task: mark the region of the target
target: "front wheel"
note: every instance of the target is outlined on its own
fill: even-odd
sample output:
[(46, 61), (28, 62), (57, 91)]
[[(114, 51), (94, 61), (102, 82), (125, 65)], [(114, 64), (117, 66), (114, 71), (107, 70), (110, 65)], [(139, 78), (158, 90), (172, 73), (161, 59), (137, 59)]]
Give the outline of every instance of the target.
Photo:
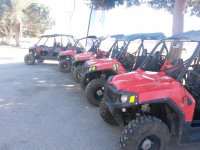
[(125, 128), (122, 133), (122, 135), (120, 139), (120, 144), (121, 150), (164, 150), (168, 142), (169, 136), (169, 130), (166, 124), (164, 123), (159, 119), (155, 117), (147, 116), (141, 116), (134, 120), (129, 123)]
[(81, 75), (80, 75), (82, 68), (82, 66), (78, 65), (73, 71), (73, 78), (75, 82), (79, 83), (80, 81)]
[(117, 125), (117, 123), (110, 112), (104, 101), (102, 100), (100, 103), (100, 107), (99, 105), (100, 111), (100, 115), (105, 122), (112, 125)]
[(94, 79), (87, 84), (89, 85), (87, 85), (85, 90), (87, 101), (94, 106), (98, 107), (100, 103), (103, 98), (104, 92), (104, 85), (106, 82), (106, 80), (102, 78), (96, 78), (98, 79)]
[(70, 60), (61, 60), (59, 63), (59, 70), (62, 72), (67, 73), (71, 71), (71, 64)]
[(30, 54), (26, 54), (28, 55), (25, 55), (24, 60), (25, 64), (28, 65), (33, 65), (35, 63), (35, 59), (34, 55)]

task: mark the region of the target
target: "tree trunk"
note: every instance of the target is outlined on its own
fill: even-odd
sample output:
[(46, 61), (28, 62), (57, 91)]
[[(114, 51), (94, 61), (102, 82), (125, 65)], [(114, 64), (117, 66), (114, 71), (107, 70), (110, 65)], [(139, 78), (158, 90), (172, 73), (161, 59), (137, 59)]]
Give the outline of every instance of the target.
[[(173, 12), (173, 20), (172, 31), (172, 35), (179, 34), (177, 33), (182, 33), (184, 30), (184, 13), (187, 0), (176, 0), (175, 2), (175, 6)], [(174, 43), (173, 43), (170, 49), (169, 55), (168, 58), (171, 62), (172, 61), (175, 59), (180, 58), (182, 53), (182, 49), (183, 45), (181, 43), (180, 46), (177, 48), (173, 48)]]
[(15, 35), (16, 47), (20, 47), (19, 46), (20, 32), (20, 23), (18, 22), (19, 23), (15, 23)]

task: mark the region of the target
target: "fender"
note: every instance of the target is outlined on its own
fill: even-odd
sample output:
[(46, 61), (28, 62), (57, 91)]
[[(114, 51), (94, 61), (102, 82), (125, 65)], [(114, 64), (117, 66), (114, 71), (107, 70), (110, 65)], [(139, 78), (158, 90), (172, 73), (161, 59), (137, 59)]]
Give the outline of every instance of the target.
[(192, 141), (189, 136), (191, 134), (189, 133), (191, 129), (191, 121), (184, 121), (186, 120), (185, 117), (186, 117), (184, 112), (175, 104), (177, 103), (174, 103), (172, 99), (168, 98), (163, 98), (165, 99), (160, 99), (152, 100), (148, 102), (144, 102), (140, 104), (157, 104), (166, 105), (172, 109), (176, 114), (178, 116), (179, 122), (174, 122), (177, 124), (178, 128), (178, 141), (180, 144), (184, 144), (191, 143)]
[(111, 75), (115, 75), (118, 73), (112, 69), (106, 69), (104, 70), (99, 70), (87, 72), (85, 72), (84, 77), (86, 79), (90, 79), (90, 80), (97, 77), (100, 78), (100, 77), (107, 78)]
[(77, 54), (74, 56), (76, 61), (83, 61), (88, 60), (92, 58), (94, 58), (92, 59), (96, 58), (96, 55), (92, 52), (85, 52), (87, 53), (83, 53)]
[(86, 60), (81, 60), (83, 61), (74, 61), (72, 65), (75, 67), (77, 67), (79, 65), (83, 65), (84, 64)]
[(92, 60), (88, 61), (87, 60), (86, 65), (90, 67), (94, 67), (96, 68), (96, 72), (97, 71), (109, 70), (109, 69), (113, 70), (119, 74), (126, 73), (126, 69), (124, 68), (122, 64), (115, 59), (96, 59)]

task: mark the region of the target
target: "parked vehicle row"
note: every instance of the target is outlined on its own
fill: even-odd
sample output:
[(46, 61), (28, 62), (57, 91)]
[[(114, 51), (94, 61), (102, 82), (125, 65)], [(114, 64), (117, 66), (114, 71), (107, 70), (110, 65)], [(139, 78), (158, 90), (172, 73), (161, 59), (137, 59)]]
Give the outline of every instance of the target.
[[(75, 81), (80, 83), (81, 86), (85, 91), (87, 101), (94, 106), (99, 106), (100, 111), (100, 115), (105, 122), (112, 125), (119, 125), (124, 128), (119, 141), (120, 149), (125, 150), (164, 150), (170, 138), (175, 137), (176, 141), (181, 144), (196, 142), (200, 141), (200, 50), (200, 30), (195, 31), (190, 31), (182, 33), (166, 38), (163, 33), (145, 33), (125, 35), (118, 35), (104, 36), (99, 38), (95, 38), (89, 50), (84, 50), (79, 53), (77, 48), (72, 49), (66, 48), (64, 51), (57, 55), (60, 61), (59, 68), (62, 61), (68, 62), (69, 68), (67, 72), (71, 70)], [(29, 57), (34, 58), (37, 60), (44, 59), (36, 48), (37, 52), (33, 52), (29, 49), (29, 54), (25, 56), (25, 64), (35, 64), (30, 62)], [(179, 58), (171, 59), (171, 52), (179, 48), (184, 49)], [(70, 51), (74, 51), (73, 55), (68, 56), (61, 60), (60, 57)], [(104, 42), (106, 43), (107, 49), (101, 47)], [(76, 40), (75, 45), (80, 42)], [(109, 44), (105, 42), (109, 40)]]

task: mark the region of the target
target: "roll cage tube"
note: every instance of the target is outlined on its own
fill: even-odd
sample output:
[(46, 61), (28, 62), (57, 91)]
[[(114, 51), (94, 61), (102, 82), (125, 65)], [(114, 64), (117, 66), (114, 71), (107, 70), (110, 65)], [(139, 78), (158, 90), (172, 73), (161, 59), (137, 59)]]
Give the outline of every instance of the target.
[[(139, 38), (137, 39), (132, 40), (128, 41), (124, 41), (127, 42), (128, 42), (125, 47), (121, 47), (124, 49), (119, 51), (122, 51), (122, 53), (118, 55), (121, 55), (119, 56), (121, 59), (121, 56), (125, 55), (123, 54), (127, 52), (129, 44), (130, 44), (130, 42), (140, 39), (141, 41), (141, 43), (138, 48), (134, 53), (131, 54), (135, 55), (139, 55), (142, 49), (143, 51), (144, 49), (144, 41), (147, 40), (157, 40), (152, 38), (153, 39), (149, 38), (151, 39), (146, 39), (140, 38), (142, 39)], [(168, 50), (166, 46), (166, 48), (168, 54)], [(163, 46), (163, 49), (161, 51), (165, 48)], [(159, 46), (158, 44), (157, 48)]]
[(160, 52), (163, 52), (164, 48), (166, 50), (167, 54), (165, 58), (165, 60), (167, 56), (169, 51), (164, 41), (159, 41), (153, 49), (149, 54), (145, 60), (144, 60), (140, 66), (141, 69), (143, 70), (147, 70), (146, 65), (150, 59), (153, 55), (154, 53), (160, 45), (161, 44), (163, 44), (160, 50)]
[(96, 53), (99, 48), (100, 45), (102, 41), (102, 39), (98, 40), (98, 39), (95, 41), (93, 41), (93, 44), (89, 50), (91, 52), (92, 52)]
[[(36, 45), (37, 47), (42, 38), (46, 38), (44, 37), (41, 37), (39, 41), (38, 41)], [(46, 37), (47, 38), (43, 45), (45, 45), (49, 38), (50, 37)]]
[[(112, 54), (110, 53), (116, 49), (118, 49), (118, 41), (115, 41), (113, 45), (111, 47), (106, 55), (106, 59), (107, 58)], [(117, 45), (117, 48), (114, 47)]]
[(36, 47), (38, 45), (42, 38), (42, 36), (36, 44)]
[[(141, 43), (135, 52), (132, 53), (132, 55), (136, 56), (140, 56), (139, 55), (142, 49), (143, 51), (144, 49), (144, 40), (146, 39), (141, 39)], [(120, 62), (122, 56), (127, 52), (128, 48), (128, 46), (129, 46), (131, 41), (128, 41), (128, 42), (124, 48), (122, 46), (123, 50), (120, 50), (123, 52), (118, 55), (120, 55), (119, 58), (116, 59), (119, 59)], [(134, 66), (136, 65), (135, 63)], [(133, 39), (132, 41), (134, 41)]]
[[(98, 41), (97, 39), (94, 44), (95, 52), (97, 52), (97, 51), (100, 47), (102, 43), (102, 41), (106, 40), (108, 38), (113, 36), (107, 36), (105, 37), (100, 37)], [(106, 53), (106, 58), (108, 58), (109, 57), (111, 52), (113, 52), (111, 51), (115, 49), (113, 49), (115, 45), (117, 42), (117, 40), (115, 40), (115, 41), (111, 47), (112, 48), (109, 48), (107, 55)]]
[[(82, 49), (82, 52), (85, 52), (86, 50), (84, 46), (78, 41), (80, 40), (76, 40), (75, 44), (71, 47), (74, 47), (75, 49), (76, 46), (80, 48)], [(77, 46), (77, 45), (78, 45), (79, 46)]]
[[(119, 51), (118, 41), (116, 41), (111, 50), (107, 55), (107, 57), (111, 56), (111, 58), (115, 58), (117, 54)], [(111, 53), (112, 51), (112, 55)]]
[(144, 40), (142, 38), (141, 43), (138, 48), (134, 53), (131, 54), (135, 55), (139, 55), (142, 48), (143, 51), (144, 49)]
[(122, 46), (116, 55), (116, 59), (120, 61), (126, 52), (129, 44), (130, 44), (130, 42), (129, 40), (127, 44), (125, 44), (126, 43), (124, 40), (124, 43), (125, 45)]
[(179, 75), (177, 79), (178, 82), (182, 82), (181, 81), (185, 75), (188, 70), (188, 69), (191, 65), (196, 56), (198, 56), (200, 52), (200, 42), (198, 42), (198, 44), (193, 54), (188, 61), (188, 62), (185, 67), (184, 67), (182, 71)]
[(188, 63), (189, 59), (185, 60), (185, 61), (170, 68), (165, 70), (161, 70), (163, 71), (169, 76), (173, 78), (178, 81), (177, 79), (180, 74), (181, 73), (183, 69), (186, 65)]

